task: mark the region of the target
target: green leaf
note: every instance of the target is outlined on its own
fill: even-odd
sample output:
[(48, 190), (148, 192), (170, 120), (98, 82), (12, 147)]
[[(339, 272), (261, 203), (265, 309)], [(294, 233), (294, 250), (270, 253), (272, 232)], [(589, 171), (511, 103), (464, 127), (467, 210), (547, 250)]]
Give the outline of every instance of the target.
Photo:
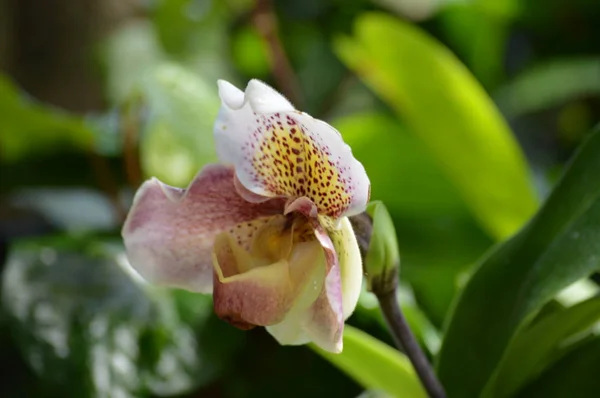
[(93, 134), (86, 126), (82, 119), (67, 114), (56, 109), (51, 109), (27, 99), (23, 95), (16, 86), (6, 77), (0, 74), (0, 112), (2, 116), (0, 120), (0, 159), (4, 161), (15, 161), (24, 156), (34, 154), (44, 153), (57, 148), (70, 147), (78, 149), (90, 149), (93, 144)]
[(148, 107), (149, 115), (148, 124), (141, 145), (141, 160), (143, 169), (146, 175), (156, 177), (166, 183), (185, 187), (203, 165), (217, 160), (213, 139), (213, 125), (220, 105), (216, 82), (211, 85), (185, 69), (174, 65), (163, 65), (156, 68), (143, 79), (141, 86), (141, 95)]
[(583, 332), (590, 329), (594, 324), (600, 321), (600, 297), (593, 297), (570, 308), (550, 314), (532, 326), (521, 330), (515, 337), (508, 347), (500, 365), (492, 378), (488, 383), (484, 391), (483, 397), (510, 397), (516, 392), (527, 382), (538, 376), (555, 357), (556, 352), (565, 345), (567, 340), (577, 337), (581, 337)]
[(310, 346), (319, 354), (353, 378), (365, 388), (383, 391), (397, 398), (409, 397), (414, 398), (427, 397), (408, 359), (401, 353), (356, 328), (346, 325), (344, 332), (344, 348), (342, 354), (334, 354), (324, 351), (313, 345)]
[(509, 236), (526, 222), (537, 208), (537, 202), (523, 155), (510, 130), (491, 100), (477, 82), (449, 51), (416, 27), (382, 14), (364, 14), (357, 20), (354, 38), (344, 37), (335, 41), (335, 47), (342, 60), (352, 69), (400, 115), (412, 132), (420, 138), (458, 189), (474, 214), (489, 233), (498, 238)]
[(600, 254), (597, 247), (600, 237), (600, 185), (597, 180), (600, 173), (600, 132), (595, 132), (577, 154), (547, 201), (531, 222), (513, 238), (498, 247), (482, 259), (479, 267), (466, 286), (456, 306), (448, 327), (438, 362), (439, 375), (450, 396), (471, 397), (478, 396), (498, 365), (509, 343), (519, 328), (547, 302), (561, 290), (578, 280), (600, 269)]
[(487, 2), (488, 6), (482, 5), (487, 1), (478, 1), (453, 3), (442, 12), (440, 16), (441, 25), (444, 30), (444, 38), (449, 41), (475, 76), (487, 89), (495, 87), (503, 77), (504, 67), (504, 59), (506, 51), (506, 42), (509, 32), (509, 27), (514, 11), (490, 10), (488, 5), (495, 4), (503, 4), (507, 7), (513, 7), (512, 0), (506, 1)]
[(558, 362), (550, 369), (520, 392), (515, 398), (562, 398), (566, 397), (589, 398), (596, 398), (600, 389), (600, 379), (598, 376), (598, 369), (600, 369), (600, 338), (596, 338), (574, 350)]
[[(123, 271), (128, 269), (121, 248), (114, 249), (66, 239), (25, 244), (12, 251), (3, 276), (2, 304), (7, 314), (9, 326), (22, 355), (37, 375), (59, 391), (69, 390), (74, 397), (144, 397), (151, 393), (163, 396), (183, 393), (212, 380), (218, 373), (231, 354), (229, 349), (214, 350), (215, 342), (201, 336), (207, 332), (206, 320), (211, 317), (212, 307), (210, 297), (198, 295), (180, 297), (167, 291), (136, 283)], [(237, 347), (235, 336), (228, 341), (228, 347)], [(195, 308), (193, 316), (181, 307)], [(211, 345), (205, 351), (205, 342)]]
[(143, 76), (166, 60), (166, 56), (160, 45), (154, 27), (146, 20), (133, 19), (116, 30), (107, 37), (102, 45), (104, 65), (106, 69), (106, 95), (112, 104), (120, 104), (127, 100), (138, 87)]
[(557, 60), (537, 65), (533, 68), (522, 73), (497, 93), (496, 99), (503, 111), (513, 117), (542, 110), (565, 103), (570, 100), (581, 98), (591, 95), (600, 96), (600, 58), (596, 57), (576, 58)]
[(420, 140), (410, 133), (390, 112), (358, 112), (333, 120), (333, 125), (340, 131), (356, 157), (364, 166), (370, 178), (372, 187), (371, 198), (384, 202), (393, 218), (402, 255), (401, 278), (411, 284), (420, 307), (437, 326), (441, 326), (457, 289), (456, 277), (477, 259), (492, 243), (472, 217), (456, 189), (451, 183)]
[(417, 212), (420, 217), (429, 215), (440, 216), (450, 213), (467, 212), (456, 189), (448, 179), (422, 143), (408, 132), (406, 128), (391, 114), (382, 112), (361, 112), (335, 119), (331, 122), (342, 134), (345, 142), (351, 147), (354, 155), (365, 167), (371, 181), (372, 189), (371, 198), (383, 201), (392, 214), (413, 215)]

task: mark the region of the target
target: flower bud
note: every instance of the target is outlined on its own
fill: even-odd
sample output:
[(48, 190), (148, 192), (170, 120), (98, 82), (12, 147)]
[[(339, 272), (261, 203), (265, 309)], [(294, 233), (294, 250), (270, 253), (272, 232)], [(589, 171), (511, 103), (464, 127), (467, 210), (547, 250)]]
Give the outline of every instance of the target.
[(400, 263), (400, 258), (395, 229), (391, 218), (384, 204), (379, 201), (373, 201), (367, 207), (367, 212), (370, 216), (372, 220), (372, 228), (370, 242), (365, 256), (364, 265), (367, 282), (367, 289), (377, 295), (387, 294), (395, 290), (398, 284), (398, 275)]

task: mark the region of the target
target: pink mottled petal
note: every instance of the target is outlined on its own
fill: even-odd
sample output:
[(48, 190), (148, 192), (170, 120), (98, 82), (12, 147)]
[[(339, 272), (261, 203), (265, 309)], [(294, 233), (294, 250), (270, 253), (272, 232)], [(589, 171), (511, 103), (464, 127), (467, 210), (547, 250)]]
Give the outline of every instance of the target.
[(221, 165), (208, 165), (200, 172), (186, 190), (168, 186), (155, 179), (148, 180), (139, 188), (123, 228), (122, 233), (128, 258), (132, 266), (149, 282), (199, 292), (210, 293), (212, 285), (212, 272), (211, 249), (215, 236), (220, 232), (229, 230), (238, 224), (281, 213), (283, 209), (283, 202), (276, 200), (258, 204), (248, 203), (237, 194), (234, 185), (232, 169)]
[[(345, 216), (340, 221), (338, 230), (331, 228), (332, 220), (323, 219), (314, 232), (323, 248), (327, 262), (327, 266), (318, 268), (321, 273), (313, 277), (313, 286), (319, 286), (318, 290), (312, 290), (294, 305), (281, 323), (266, 328), (280, 344), (291, 345), (304, 344), (308, 341), (313, 341), (322, 348), (331, 352), (340, 352), (342, 347), (343, 321), (349, 317), (355, 309), (361, 289), (363, 273), (359, 248), (351, 224)], [(321, 225), (329, 227), (326, 231)], [(323, 281), (327, 269), (327, 278)]]
[[(333, 352), (341, 352), (343, 347), (342, 339), (344, 322), (353, 312), (357, 304), (361, 288), (363, 271), (359, 248), (351, 225), (348, 219), (345, 217), (340, 220), (340, 225), (338, 229), (330, 228), (326, 229), (321, 227), (315, 228), (315, 234), (323, 247), (329, 270), (321, 293), (309, 311), (305, 329), (311, 340), (324, 349)], [(331, 225), (327, 220), (322, 218), (322, 225)]]
[(339, 228), (329, 230), (328, 233), (336, 252), (340, 267), (343, 308), (343, 315), (344, 319), (348, 319), (354, 311), (357, 305), (361, 291), (364, 274), (361, 255), (356, 236), (353, 229), (352, 225), (347, 217), (343, 217), (339, 223)]
[(311, 275), (320, 264), (323, 269), (322, 250), (316, 241), (296, 243), (286, 259), (264, 265), (264, 258), (283, 253), (269, 250), (262, 256), (246, 253), (231, 235), (223, 234), (216, 239), (213, 257), (213, 263), (215, 268), (214, 287), (214, 306), (218, 316), (240, 328), (275, 325), (282, 322), (299, 297), (301, 290), (307, 285)]
[(226, 94), (234, 91), (229, 83), (219, 82), (223, 106), (214, 127), (217, 152), (223, 162), (233, 164), (240, 182), (247, 190), (259, 196), (296, 198), (306, 197), (315, 204), (320, 214), (337, 218), (344, 215), (352, 215), (363, 211), (369, 199), (370, 184), (362, 164), (353, 157), (351, 150), (344, 142), (339, 132), (326, 123), (293, 109), (287, 101), (268, 86), (251, 81), (245, 91), (243, 104), (240, 100), (239, 90), (233, 95)]

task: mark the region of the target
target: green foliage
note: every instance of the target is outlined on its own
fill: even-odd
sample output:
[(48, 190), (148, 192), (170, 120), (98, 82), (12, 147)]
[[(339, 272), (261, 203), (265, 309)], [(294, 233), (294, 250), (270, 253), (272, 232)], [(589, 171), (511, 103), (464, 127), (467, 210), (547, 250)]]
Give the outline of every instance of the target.
[(595, 397), (598, 393), (600, 386), (600, 381), (597, 376), (600, 365), (600, 339), (597, 338), (582, 345), (552, 366), (552, 368), (535, 381), (525, 388), (516, 397), (521, 398), (560, 398), (569, 396), (576, 397)]
[[(523, 156), (504, 120), (476, 81), (448, 51), (416, 27), (381, 14), (369, 14), (359, 17), (355, 27), (355, 38), (344, 37), (335, 42), (337, 51), (346, 64), (358, 73), (406, 122), (408, 126), (425, 144), (459, 190), (482, 225), (496, 238), (505, 238), (517, 230), (533, 213), (537, 204)], [(389, 46), (390, 41), (396, 45)]]
[[(37, 243), (29, 243), (14, 251), (7, 263), (2, 285), (2, 302), (7, 314), (11, 331), (21, 352), (35, 372), (46, 381), (49, 387), (58, 391), (68, 388), (77, 397), (113, 396), (134, 397), (146, 396), (150, 393), (165, 395), (179, 394), (209, 382), (223, 366), (232, 350), (226, 346), (212, 355), (210, 350), (205, 349), (201, 336), (208, 332), (203, 326), (212, 313), (211, 301), (208, 297), (156, 290), (132, 280), (123, 267), (128, 267), (123, 253), (106, 246), (92, 245), (63, 238)], [(236, 347), (235, 341), (229, 341), (230, 347)]]
[(45, 108), (42, 104), (38, 104), (25, 97), (8, 77), (0, 74), (0, 107), (2, 114), (0, 121), (0, 159), (7, 162), (13, 162), (28, 155), (38, 155), (64, 146), (68, 146), (78, 149), (91, 149), (93, 142), (92, 132), (85, 126), (84, 121), (79, 118)]
[(173, 65), (163, 65), (155, 69), (142, 80), (140, 87), (140, 94), (147, 108), (148, 119), (144, 138), (141, 143), (141, 164), (146, 176), (154, 176), (169, 184), (180, 186), (185, 186), (204, 164), (216, 161), (216, 154), (212, 140), (212, 127), (220, 105), (216, 83), (210, 85), (184, 69)]
[(549, 315), (530, 327), (519, 330), (508, 347), (502, 360), (493, 377), (488, 381), (483, 397), (505, 397), (510, 396), (519, 390), (527, 381), (532, 379), (539, 374), (559, 355), (567, 354), (567, 348), (573, 344), (572, 340), (582, 338), (592, 326), (600, 321), (600, 296), (592, 298), (568, 308)]
[(509, 343), (520, 326), (559, 291), (574, 282), (600, 269), (600, 257), (597, 250), (600, 233), (600, 185), (593, 183), (600, 171), (600, 133), (594, 133), (578, 154), (543, 207), (529, 224), (514, 237), (499, 246), (484, 258), (462, 292), (449, 324), (440, 354), (438, 366), (440, 376), (450, 394), (460, 396), (477, 396), (498, 365)]
[(324, 351), (315, 346), (311, 346), (315, 351), (330, 361), (357, 380), (364, 387), (368, 389), (381, 390), (395, 397), (412, 397), (417, 398), (426, 396), (407, 358), (402, 354), (365, 333), (357, 329), (347, 326), (344, 331), (344, 351), (340, 354), (332, 354)]
[(497, 94), (497, 100), (502, 108), (509, 114), (513, 116), (541, 111), (565, 103), (569, 100), (600, 94), (600, 59), (595, 58), (572, 58), (554, 61), (538, 65), (531, 69), (524, 72), (516, 77), (512, 82), (501, 89)]
[[(559, 0), (390, 1), (378, 0), (279, 2), (162, 0), (114, 6), (97, 0), (79, 8), (73, 0), (59, 0), (51, 18), (31, 18), (44, 10), (32, 1), (0, 6), (0, 228), (0, 365), (4, 370), (1, 397), (174, 397), (218, 396), (223, 398), (337, 396), (390, 397), (426, 396), (407, 357), (384, 343), (392, 341), (376, 301), (366, 287), (345, 330), (343, 354), (330, 354), (313, 347), (281, 347), (261, 328), (243, 333), (214, 316), (210, 297), (147, 286), (127, 265), (119, 232), (139, 178), (153, 177), (184, 188), (203, 165), (217, 161), (211, 130), (220, 105), (215, 79), (226, 79), (241, 87), (251, 78), (259, 78), (281, 90), (281, 83), (298, 82), (297, 108), (336, 126), (366, 169), (372, 185), (372, 200), (386, 204), (386, 230), (373, 240), (399, 249), (401, 256), (399, 303), (417, 339), (433, 362), (450, 398), (553, 397), (593, 398), (598, 396), (600, 302), (597, 273), (600, 269), (600, 133), (586, 134), (598, 119), (600, 84), (598, 4), (585, 0), (574, 1), (566, 10)], [(574, 281), (589, 286), (584, 296), (572, 295)], [(548, 197), (540, 210), (537, 197)]]

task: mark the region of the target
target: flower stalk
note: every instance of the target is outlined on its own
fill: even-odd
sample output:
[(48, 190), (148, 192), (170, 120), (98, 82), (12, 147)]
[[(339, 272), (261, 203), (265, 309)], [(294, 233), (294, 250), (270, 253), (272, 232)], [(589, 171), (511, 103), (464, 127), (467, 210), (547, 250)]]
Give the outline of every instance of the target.
[(428, 359), (417, 342), (398, 303), (398, 286), (400, 259), (393, 222), (384, 205), (380, 202), (372, 202), (367, 208), (367, 212), (353, 218), (353, 225), (357, 233), (359, 244), (365, 260), (364, 266), (367, 277), (367, 289), (377, 297), (382, 312), (395, 342), (399, 349), (403, 350), (411, 362), (426, 391), (431, 398), (445, 398), (446, 394), (435, 374)]

